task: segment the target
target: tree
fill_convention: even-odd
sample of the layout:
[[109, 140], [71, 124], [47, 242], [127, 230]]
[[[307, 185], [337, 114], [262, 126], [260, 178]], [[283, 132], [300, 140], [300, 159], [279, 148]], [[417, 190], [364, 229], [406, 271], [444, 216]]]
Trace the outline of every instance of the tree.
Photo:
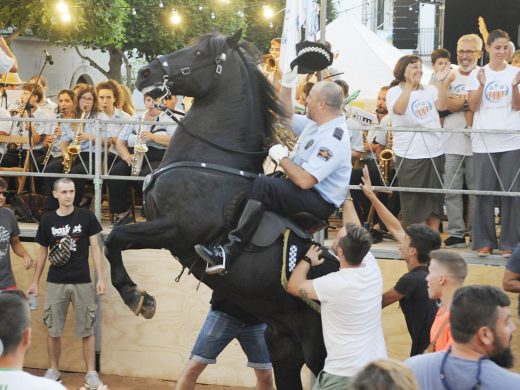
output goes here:
[[[9, 0], [9, 5], [0, 7], [0, 19], [3, 23], [3, 29], [10, 29], [14, 32], [8, 38], [12, 39], [20, 34], [26, 34], [49, 40], [64, 46], [75, 46], [79, 55], [108, 78], [122, 81], [121, 68], [124, 62], [126, 67], [127, 85], [131, 85], [131, 68], [129, 57], [142, 56], [149, 61], [158, 55], [168, 53], [185, 46], [191, 38], [208, 33], [218, 27], [224, 33], [231, 33], [240, 28], [246, 30], [246, 19], [238, 14], [245, 6], [246, 0], [234, 0], [227, 4], [221, 4], [210, 1], [188, 0], [175, 1], [170, 0], [76, 0], [73, 5], [69, 5], [73, 21], [67, 25], [61, 22], [55, 8], [56, 3], [44, 0]], [[82, 53], [78, 46], [106, 51], [110, 54], [109, 69], [104, 69], [93, 60]], [[183, 19], [182, 23], [177, 28], [168, 21], [174, 6]]]

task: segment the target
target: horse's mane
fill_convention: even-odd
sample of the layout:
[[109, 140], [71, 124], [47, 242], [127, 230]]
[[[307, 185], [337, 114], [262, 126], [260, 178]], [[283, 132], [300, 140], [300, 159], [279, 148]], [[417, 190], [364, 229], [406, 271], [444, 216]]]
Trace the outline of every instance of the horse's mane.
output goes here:
[[[271, 137], [278, 116], [285, 115], [283, 110], [277, 99], [277, 94], [275, 89], [269, 81], [265, 77], [256, 65], [261, 54], [254, 44], [247, 41], [243, 41], [238, 44], [236, 49], [248, 72], [256, 83], [258, 88], [259, 98], [259, 102], [262, 108], [262, 116], [265, 125], [263, 129], [264, 134], [267, 139]], [[208, 43], [216, 53], [220, 53], [224, 51], [226, 47], [226, 36], [216, 32], [202, 36], [197, 39], [197, 43]]]

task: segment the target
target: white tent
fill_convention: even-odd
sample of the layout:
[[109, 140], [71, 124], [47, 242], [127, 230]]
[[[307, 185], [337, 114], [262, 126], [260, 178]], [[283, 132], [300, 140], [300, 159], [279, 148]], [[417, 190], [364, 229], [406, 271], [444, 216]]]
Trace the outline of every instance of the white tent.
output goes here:
[[[344, 72], [340, 77], [349, 84], [350, 92], [361, 90], [359, 99], [375, 99], [379, 90], [382, 86], [387, 85], [393, 80], [393, 68], [398, 59], [405, 54], [395, 47], [381, 39], [374, 33], [347, 14], [343, 14], [326, 26], [326, 40], [331, 43], [332, 51], [339, 53], [332, 66], [337, 72]], [[424, 72], [423, 81], [427, 83], [431, 75], [431, 70], [423, 65]]]

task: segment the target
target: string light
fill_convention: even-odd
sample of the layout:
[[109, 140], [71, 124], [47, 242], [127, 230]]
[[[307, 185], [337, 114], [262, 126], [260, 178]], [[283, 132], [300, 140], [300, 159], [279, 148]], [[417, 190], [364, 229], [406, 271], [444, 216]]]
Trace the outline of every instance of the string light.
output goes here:
[[215, 13], [213, 12], [212, 11], [210, 17], [211, 15], [211, 19], [215, 19], [216, 17]]
[[202, 11], [204, 7], [201, 5], [199, 5], [198, 8], [199, 11]]
[[271, 19], [273, 17], [274, 13], [272, 9], [269, 5], [264, 5], [263, 8], [263, 16], [267, 19]]
[[60, 17], [63, 22], [66, 23], [70, 22], [72, 18], [70, 14], [67, 12], [63, 12], [65, 13], [62, 13]]
[[174, 10], [173, 9], [170, 19], [171, 23], [175, 25], [179, 25], [181, 23], [182, 19], [178, 11]]
[[161, 8], [165, 7], [164, 6], [163, 2], [161, 1], [160, 0], [159, 7]]
[[68, 12], [68, 5], [62, 0], [58, 2], [56, 6], [58, 12], [60, 13], [64, 13]]
[[240, 9], [237, 13], [237, 17], [238, 16], [243, 18], [245, 15], [243, 11], [241, 10]]
[[131, 11], [131, 13], [134, 17], [137, 13], [136, 11], [135, 8], [132, 8]]

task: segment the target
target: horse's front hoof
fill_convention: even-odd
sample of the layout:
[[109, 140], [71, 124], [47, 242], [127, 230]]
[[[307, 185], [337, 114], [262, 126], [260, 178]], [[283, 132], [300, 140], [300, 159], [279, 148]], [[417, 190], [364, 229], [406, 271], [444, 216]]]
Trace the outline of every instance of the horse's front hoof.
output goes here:
[[137, 288], [132, 288], [124, 292], [122, 296], [125, 303], [136, 316], [140, 314], [144, 301], [146, 292], [141, 290]]
[[140, 314], [146, 319], [150, 319], [154, 316], [156, 309], [156, 301], [154, 297], [145, 292], [143, 292], [143, 299], [144, 297], [140, 310]]

